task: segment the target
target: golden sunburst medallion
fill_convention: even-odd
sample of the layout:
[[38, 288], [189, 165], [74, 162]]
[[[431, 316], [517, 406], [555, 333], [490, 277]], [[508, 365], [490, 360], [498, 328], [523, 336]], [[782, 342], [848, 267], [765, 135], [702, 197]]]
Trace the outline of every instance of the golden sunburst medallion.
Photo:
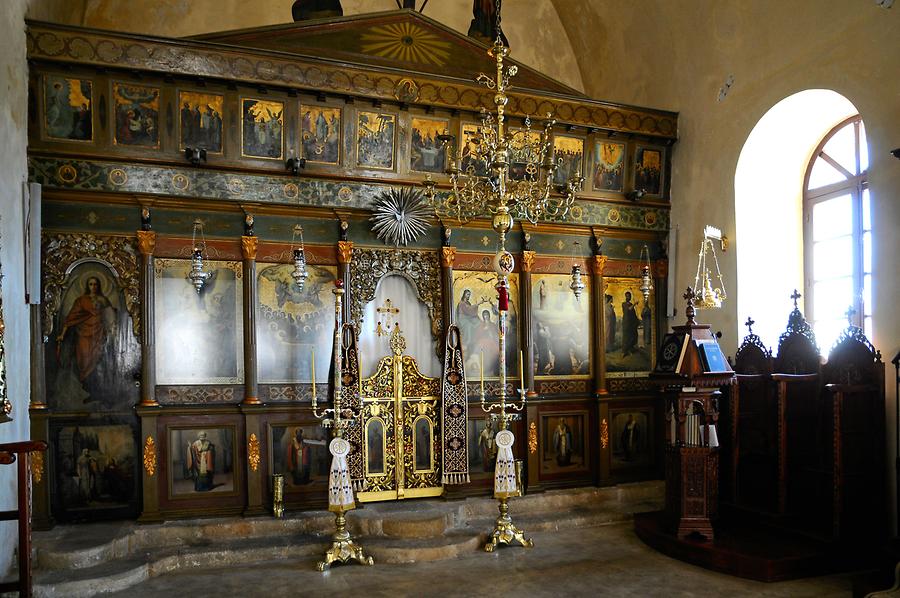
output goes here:
[[443, 40], [433, 33], [411, 23], [396, 23], [373, 27], [368, 32], [361, 35], [361, 52], [390, 59], [441, 66], [445, 65], [449, 55], [449, 43]]

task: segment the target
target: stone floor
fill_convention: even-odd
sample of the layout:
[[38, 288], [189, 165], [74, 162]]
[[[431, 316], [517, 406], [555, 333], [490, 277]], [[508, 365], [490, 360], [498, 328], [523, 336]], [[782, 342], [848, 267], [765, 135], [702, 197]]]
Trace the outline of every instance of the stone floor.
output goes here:
[[822, 598], [852, 595], [849, 576], [840, 575], [768, 584], [731, 577], [688, 565], [664, 556], [647, 547], [635, 536], [631, 522], [620, 522], [602, 526], [534, 533], [534, 549], [504, 547], [492, 554], [474, 551], [450, 560], [409, 564], [378, 564], [371, 568], [355, 565], [339, 566], [324, 574], [314, 571], [315, 558], [305, 556], [292, 561], [281, 560], [254, 564], [244, 568], [190, 570], [153, 577], [115, 595], [133, 597], [142, 596], [263, 596], [318, 595], [391, 596], [439, 596], [443, 597], [504, 595], [513, 596], [666, 596], [801, 596]]

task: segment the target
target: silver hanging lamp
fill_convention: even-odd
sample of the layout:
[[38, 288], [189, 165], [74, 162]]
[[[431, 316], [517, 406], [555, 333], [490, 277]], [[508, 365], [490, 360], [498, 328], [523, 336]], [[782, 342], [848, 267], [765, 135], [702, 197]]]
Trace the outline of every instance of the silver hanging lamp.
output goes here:
[[585, 288], [585, 284], [582, 277], [581, 267], [577, 260], [579, 259], [577, 255], [577, 249], [579, 244], [576, 240], [573, 245], [573, 262], [571, 276], [571, 280], [569, 287], [573, 292], [577, 301], [580, 301], [581, 295]]
[[642, 264], [641, 268], [642, 272], [641, 279], [641, 283], [639, 288], [644, 298], [646, 304], [649, 300], [650, 293], [653, 289], [651, 273], [651, 266], [648, 247], [645, 243], [642, 248], [640, 260]]
[[203, 225], [201, 220], [198, 219], [193, 222], [192, 241], [192, 252], [191, 265], [188, 277], [196, 291], [199, 294], [205, 283], [210, 278], [210, 273], [204, 270], [204, 251], [206, 250], [205, 237], [203, 231]]

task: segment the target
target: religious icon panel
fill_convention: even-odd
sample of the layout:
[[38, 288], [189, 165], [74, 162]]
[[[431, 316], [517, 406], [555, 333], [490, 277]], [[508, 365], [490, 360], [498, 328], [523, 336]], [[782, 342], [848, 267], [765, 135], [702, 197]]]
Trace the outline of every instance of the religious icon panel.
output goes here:
[[542, 135], [538, 131], [522, 129], [511, 129], [512, 135], [509, 142], [509, 177], [515, 180], [523, 179], [528, 175], [530, 179], [539, 174], [535, 172], [527, 172], [529, 164], [538, 164], [540, 160], [540, 155], [537, 149]]
[[562, 135], [557, 135], [554, 139], [554, 146], [555, 154], [558, 164], [553, 181], [555, 185], [564, 185], [570, 180], [582, 176], [584, 155], [584, 140], [581, 138]]
[[93, 121], [92, 82], [88, 80], [50, 75], [44, 78], [45, 135], [50, 139], [76, 141], [93, 141]]
[[84, 260], [70, 270], [63, 283], [62, 298], [47, 345], [45, 364], [48, 403], [52, 408], [65, 411], [128, 411], [137, 403], [138, 391], [134, 383], [134, 377], [140, 370], [140, 344], [134, 333], [130, 316], [127, 312], [124, 291], [112, 269], [104, 261]]
[[340, 108], [300, 105], [301, 121], [301, 130], [303, 157], [310, 162], [328, 164], [338, 164], [340, 160], [340, 153], [342, 134], [342, 114]]
[[155, 148], [159, 148], [159, 104], [160, 92], [159, 88], [119, 83], [114, 83], [113, 90], [115, 109], [115, 123], [114, 142], [119, 145], [141, 146]]
[[331, 458], [328, 449], [327, 432], [318, 424], [288, 424], [272, 425], [270, 429], [271, 446], [270, 447], [271, 473], [284, 475], [286, 489], [305, 487], [315, 484], [327, 485]]
[[156, 352], [157, 380], [159, 384], [240, 384], [243, 380], [242, 321], [241, 264], [236, 262], [206, 261], [204, 265], [211, 276], [198, 293], [187, 278], [190, 267], [189, 260], [157, 259], [155, 263]]
[[338, 270], [332, 266], [306, 266], [309, 276], [301, 290], [291, 276], [294, 266], [286, 264], [259, 264], [257, 278], [257, 322], [259, 379], [265, 383], [311, 382], [311, 351], [317, 347], [322, 351], [317, 357], [316, 382], [328, 382], [329, 358], [334, 326], [332, 291]]
[[653, 369], [654, 351], [656, 337], [655, 290], [650, 292], [649, 300], [645, 301], [640, 291], [640, 279], [628, 278], [605, 277], [604, 307], [606, 366], [608, 378], [623, 377], [637, 373], [644, 374]]
[[54, 457], [55, 490], [52, 494], [55, 516], [64, 520], [95, 519], [127, 515], [136, 512], [138, 468], [135, 431], [131, 424], [120, 424], [98, 425], [86, 423], [67, 423], [52, 430]]
[[461, 160], [460, 169], [462, 173], [467, 173], [471, 172], [478, 176], [483, 176], [487, 173], [488, 165], [482, 160], [476, 158], [476, 151], [479, 145], [480, 129], [480, 125], [472, 123], [463, 123], [461, 127]]
[[468, 422], [468, 442], [469, 466], [471, 475], [475, 476], [481, 473], [493, 473], [495, 469], [498, 448], [495, 442], [495, 438], [497, 431], [497, 424], [488, 417], [470, 418]]
[[662, 194], [663, 176], [663, 150], [660, 148], [637, 146], [635, 150], [634, 177], [634, 190], [643, 189], [647, 195], [654, 196], [658, 196]]
[[411, 147], [411, 159], [410, 170], [433, 173], [443, 173], [445, 168], [446, 148], [438, 139], [439, 135], [446, 134], [449, 127], [449, 121], [420, 118], [412, 118]]
[[188, 497], [194, 498], [208, 493], [223, 494], [233, 493], [236, 489], [235, 478], [236, 443], [234, 426], [209, 426], [211, 427], [169, 428], [169, 443], [168, 447], [170, 488], [169, 493], [171, 498]]
[[391, 170], [394, 166], [394, 155], [396, 120], [396, 115], [389, 113], [361, 111], [358, 113], [357, 130], [357, 165], [364, 167]]
[[275, 159], [283, 159], [284, 104], [282, 102], [256, 99], [244, 98], [241, 103], [242, 109], [242, 155], [246, 157], [255, 157]]
[[[495, 287], [497, 277], [493, 272], [453, 271], [454, 322], [459, 327], [465, 361], [465, 369], [471, 382], [478, 380], [481, 372], [481, 357], [483, 351], [484, 379], [499, 379], [499, 326], [498, 295]], [[506, 371], [509, 378], [514, 379], [518, 374], [518, 347], [519, 297], [518, 274], [510, 274], [509, 279], [509, 311], [507, 315]]]
[[613, 471], [646, 468], [652, 466], [654, 461], [652, 446], [652, 409], [610, 409], [611, 425], [612, 462], [611, 466]]
[[597, 140], [594, 145], [592, 177], [592, 188], [597, 191], [609, 191], [621, 193], [624, 189], [626, 144], [604, 140]]
[[189, 91], [179, 91], [179, 128], [180, 150], [188, 147], [205, 149], [210, 153], [222, 153], [223, 147], [224, 95]]
[[548, 415], [542, 413], [541, 418], [542, 445], [540, 470], [542, 474], [554, 474], [576, 472], [589, 468], [586, 450], [585, 435], [586, 412], [564, 413]]
[[591, 373], [590, 277], [583, 278], [586, 287], [577, 300], [569, 286], [571, 276], [563, 274], [532, 274], [532, 293], [535, 376], [570, 377], [589, 377]]

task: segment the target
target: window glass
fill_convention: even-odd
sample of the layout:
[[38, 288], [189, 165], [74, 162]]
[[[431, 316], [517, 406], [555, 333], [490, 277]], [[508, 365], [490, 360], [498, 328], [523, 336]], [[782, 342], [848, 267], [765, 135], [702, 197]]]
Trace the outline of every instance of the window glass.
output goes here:
[[863, 290], [862, 294], [864, 314], [866, 317], [871, 316], [872, 312], [872, 276], [868, 274], [864, 276], [863, 285]]
[[873, 337], [873, 332], [872, 317], [866, 317], [864, 320], [864, 332], [867, 338], [871, 341]]
[[813, 166], [809, 180], [808, 189], [814, 189], [828, 185], [841, 182], [846, 180], [845, 176], [832, 166], [822, 159], [818, 158]]
[[845, 236], [826, 241], [815, 243], [813, 249], [813, 266], [814, 280], [818, 281], [826, 279], [848, 276], [853, 276], [852, 236]]
[[866, 133], [864, 123], [860, 120], [860, 166], [861, 172], [865, 172], [868, 168], [869, 162]]
[[851, 195], [847, 194], [839, 197], [815, 203], [813, 209], [813, 241], [820, 241], [840, 236], [852, 234], [852, 206]]
[[850, 173], [854, 175], [858, 173], [856, 169], [856, 144], [854, 123], [849, 123], [835, 134], [824, 146], [823, 151]]
[[813, 326], [816, 339], [820, 352], [827, 355], [836, 340], [847, 324], [846, 318], [840, 318], [838, 319], [816, 320]]
[[863, 272], [867, 274], [872, 272], [872, 232], [865, 232], [863, 235]]
[[854, 303], [853, 282], [852, 277], [833, 279], [814, 283], [814, 303], [813, 307], [816, 320], [837, 318], [842, 320], [848, 307]]
[[869, 189], [864, 189], [862, 193], [862, 220], [863, 230], [871, 230], [872, 226], [871, 225], [870, 198]]

